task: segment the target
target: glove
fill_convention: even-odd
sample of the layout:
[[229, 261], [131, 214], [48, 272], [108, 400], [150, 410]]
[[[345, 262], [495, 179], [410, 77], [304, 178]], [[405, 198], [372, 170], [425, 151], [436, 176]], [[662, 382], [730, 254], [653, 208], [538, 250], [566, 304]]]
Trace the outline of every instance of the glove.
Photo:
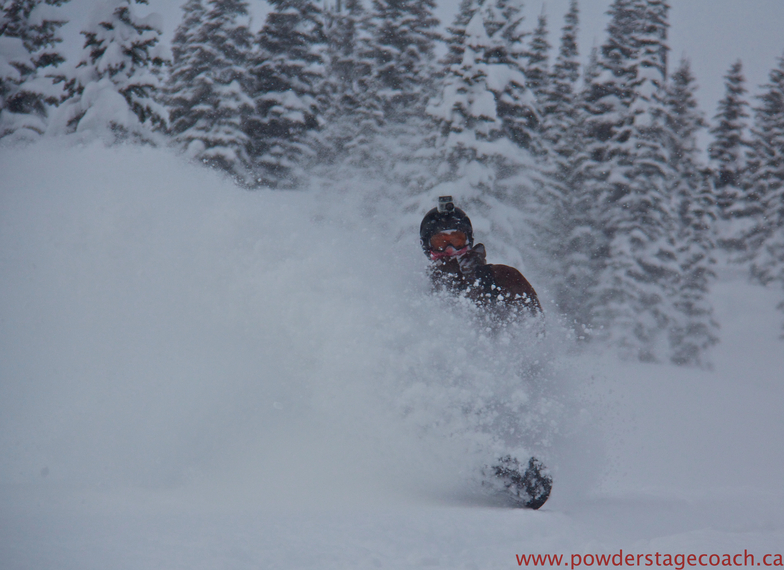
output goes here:
[[467, 277], [473, 275], [477, 268], [486, 264], [486, 253], [485, 246], [481, 243], [476, 245], [458, 258], [458, 263], [462, 274]]

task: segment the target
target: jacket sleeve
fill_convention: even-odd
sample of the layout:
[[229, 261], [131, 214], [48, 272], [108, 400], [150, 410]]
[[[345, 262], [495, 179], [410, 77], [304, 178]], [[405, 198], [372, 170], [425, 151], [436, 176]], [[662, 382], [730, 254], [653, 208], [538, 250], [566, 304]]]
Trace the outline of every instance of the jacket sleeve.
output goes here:
[[533, 287], [517, 269], [505, 265], [491, 264], [479, 268], [476, 273], [484, 291], [493, 301], [502, 302], [508, 306], [524, 310], [534, 314], [539, 314], [543, 312], [537, 295]]

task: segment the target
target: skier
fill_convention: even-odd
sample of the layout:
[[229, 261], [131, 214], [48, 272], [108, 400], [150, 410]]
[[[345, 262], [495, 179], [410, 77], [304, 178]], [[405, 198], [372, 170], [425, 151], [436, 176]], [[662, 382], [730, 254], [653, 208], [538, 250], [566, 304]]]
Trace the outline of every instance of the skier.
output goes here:
[[[517, 269], [504, 265], [486, 264], [486, 252], [483, 243], [474, 245], [472, 224], [464, 211], [455, 207], [452, 196], [440, 196], [438, 206], [427, 213], [420, 224], [420, 241], [425, 254], [431, 259], [430, 276], [434, 290], [463, 295], [487, 311], [494, 323], [501, 324], [532, 316], [543, 317], [543, 312], [535, 290]], [[552, 480], [545, 467], [538, 459], [532, 456], [526, 464], [522, 464], [514, 457], [505, 455], [494, 466], [486, 466], [483, 471], [483, 485], [503, 494], [516, 506], [537, 509], [547, 501], [552, 487]]]
[[463, 210], [456, 208], [452, 196], [440, 196], [437, 207], [427, 213], [420, 225], [420, 241], [425, 254], [431, 259], [430, 276], [435, 290], [444, 290], [464, 295], [481, 307], [486, 308], [494, 319], [500, 322], [508, 322], [522, 315], [542, 315], [542, 309], [535, 290], [517, 269], [504, 265], [486, 263], [486, 252], [484, 244], [473, 244], [473, 230], [470, 220]]

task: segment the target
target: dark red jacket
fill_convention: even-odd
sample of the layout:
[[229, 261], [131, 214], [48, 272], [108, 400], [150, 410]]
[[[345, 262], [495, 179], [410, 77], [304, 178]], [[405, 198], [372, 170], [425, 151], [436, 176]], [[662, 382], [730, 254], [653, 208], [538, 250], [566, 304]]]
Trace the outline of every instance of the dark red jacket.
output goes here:
[[436, 290], [445, 290], [464, 295], [480, 306], [489, 308], [497, 317], [506, 319], [521, 315], [543, 315], [541, 306], [534, 288], [516, 268], [498, 264], [487, 264], [484, 244], [478, 244], [462, 256], [435, 260], [431, 268], [431, 279]]

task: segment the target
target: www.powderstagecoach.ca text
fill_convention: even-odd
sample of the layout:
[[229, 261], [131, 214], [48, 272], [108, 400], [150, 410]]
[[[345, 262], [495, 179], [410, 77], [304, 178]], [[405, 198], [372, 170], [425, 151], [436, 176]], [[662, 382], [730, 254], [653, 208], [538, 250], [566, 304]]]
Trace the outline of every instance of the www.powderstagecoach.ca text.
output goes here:
[[659, 552], [643, 554], [625, 553], [621, 550], [613, 554], [572, 554], [567, 556], [560, 554], [517, 554], [516, 559], [518, 566], [545, 566], [556, 567], [563, 566], [575, 569], [582, 567], [665, 567], [674, 570], [683, 570], [688, 567], [742, 567], [749, 566], [772, 567], [784, 567], [784, 557], [780, 554], [765, 554], [755, 555], [746, 550], [742, 553], [682, 554], [659, 553]]

